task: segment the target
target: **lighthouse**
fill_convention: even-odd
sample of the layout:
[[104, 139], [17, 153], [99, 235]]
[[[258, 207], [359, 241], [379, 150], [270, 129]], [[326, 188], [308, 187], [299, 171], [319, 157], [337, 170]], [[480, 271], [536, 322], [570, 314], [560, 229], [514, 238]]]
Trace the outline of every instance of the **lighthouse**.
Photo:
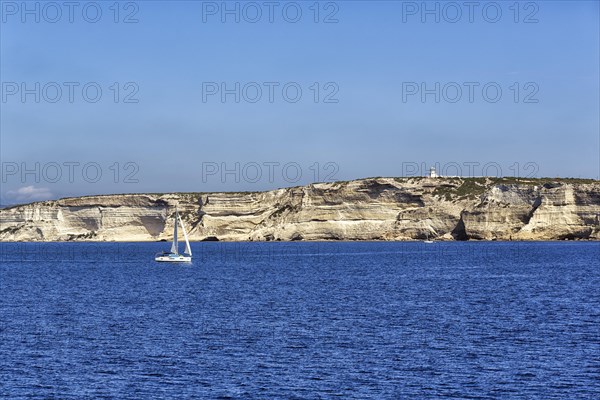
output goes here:
[[429, 171], [429, 178], [435, 178], [439, 177], [439, 176], [436, 171], [435, 167], [432, 166]]

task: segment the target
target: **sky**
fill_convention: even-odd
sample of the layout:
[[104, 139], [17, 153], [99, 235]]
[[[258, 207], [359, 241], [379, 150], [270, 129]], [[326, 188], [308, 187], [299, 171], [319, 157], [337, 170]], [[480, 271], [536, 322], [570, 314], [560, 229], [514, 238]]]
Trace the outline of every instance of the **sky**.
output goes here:
[[600, 179], [599, 1], [475, 2], [427, 2], [385, 1], [212, 2], [192, 1], [87, 2], [1, 2], [0, 42], [0, 155], [1, 161], [0, 204], [10, 204], [72, 196], [117, 193], [240, 191], [258, 191], [318, 182], [381, 176], [422, 176], [434, 165], [441, 174], [468, 176], [578, 177]]

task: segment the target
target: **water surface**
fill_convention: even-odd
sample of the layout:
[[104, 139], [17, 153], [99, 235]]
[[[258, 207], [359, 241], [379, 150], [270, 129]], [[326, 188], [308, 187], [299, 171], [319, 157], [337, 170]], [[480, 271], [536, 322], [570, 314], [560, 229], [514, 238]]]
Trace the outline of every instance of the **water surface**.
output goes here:
[[153, 254], [168, 247], [166, 243], [128, 244], [56, 243], [0, 244], [0, 395], [9, 398], [168, 398], [184, 397], [227, 398], [481, 398], [600, 399], [600, 243], [193, 243], [195, 258], [192, 265], [154, 264]]

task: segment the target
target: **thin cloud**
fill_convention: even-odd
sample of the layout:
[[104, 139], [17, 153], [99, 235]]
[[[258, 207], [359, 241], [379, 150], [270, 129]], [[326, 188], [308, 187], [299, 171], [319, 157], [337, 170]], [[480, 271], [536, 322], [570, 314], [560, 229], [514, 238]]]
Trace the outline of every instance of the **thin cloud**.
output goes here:
[[19, 202], [29, 202], [46, 200], [50, 199], [54, 197], [52, 192], [47, 188], [37, 188], [34, 186], [25, 186], [27, 187], [22, 187], [14, 191], [12, 190], [6, 192], [6, 197], [14, 201]]

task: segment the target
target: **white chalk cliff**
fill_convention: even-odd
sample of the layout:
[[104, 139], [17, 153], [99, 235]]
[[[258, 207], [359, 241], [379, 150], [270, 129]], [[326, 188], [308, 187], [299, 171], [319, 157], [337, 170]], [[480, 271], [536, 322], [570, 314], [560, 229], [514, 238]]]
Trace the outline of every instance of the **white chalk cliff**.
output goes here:
[[429, 238], [444, 240], [527, 240], [600, 239], [600, 182], [592, 180], [453, 178], [373, 178], [345, 182], [323, 183], [256, 193], [198, 193], [140, 194], [90, 196], [39, 202], [0, 209], [0, 241], [154, 241], [171, 239], [173, 215], [177, 206], [192, 240], [255, 241], [282, 240], [411, 240]]

